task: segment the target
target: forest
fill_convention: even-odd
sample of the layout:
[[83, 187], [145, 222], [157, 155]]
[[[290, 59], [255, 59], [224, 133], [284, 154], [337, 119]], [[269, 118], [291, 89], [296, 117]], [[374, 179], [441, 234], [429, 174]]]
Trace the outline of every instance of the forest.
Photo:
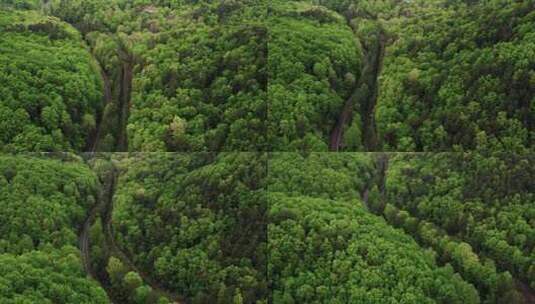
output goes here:
[[0, 297], [2, 303], [212, 303], [267, 303], [266, 259], [267, 231], [266, 154], [248, 153], [211, 153], [135, 154], [113, 153], [91, 154], [53, 153], [0, 156], [0, 201], [3, 207], [0, 212]]
[[533, 155], [501, 154], [490, 156], [472, 153], [313, 153], [306, 155], [295, 153], [275, 153], [268, 164], [268, 200], [269, 204], [268, 243], [268, 276], [274, 303], [534, 303], [535, 258], [533, 248], [535, 244], [535, 220], [533, 190]]
[[358, 0], [272, 0], [135, 0], [2, 0], [0, 4], [1, 70], [0, 149], [9, 152], [95, 151], [110, 152], [295, 151], [435, 151], [499, 151], [521, 153], [533, 151], [535, 80], [535, 3], [531, 1], [497, 0], [472, 1], [452, 0]]
[[1, 154], [0, 159], [0, 202], [2, 206], [0, 210], [0, 298], [2, 303], [10, 304], [21, 303], [109, 303], [107, 295], [97, 282], [88, 279], [82, 265], [77, 240], [77, 234], [88, 210], [97, 203], [98, 189], [97, 176], [77, 157], [44, 157], [37, 155], [14, 156]]
[[235, 1], [201, 1], [53, 0], [49, 1], [3, 0], [0, 4], [1, 102], [0, 149], [9, 152], [39, 152], [72, 151], [76, 152], [169, 151], [267, 151], [265, 122], [267, 114], [267, 28], [263, 22], [267, 4], [259, 0]]
[[535, 242], [534, 211], [533, 166], [535, 159], [532, 155], [500, 154], [490, 157], [486, 157], [476, 154], [434, 154], [401, 155], [391, 160], [386, 178], [386, 204], [376, 204], [375, 211], [383, 214], [394, 226], [403, 228], [437, 251], [443, 259], [457, 265], [466, 276], [471, 278], [476, 286], [480, 286], [488, 293], [487, 297], [494, 300], [508, 290], [500, 284], [518, 284], [524, 288], [535, 287]]
[[155, 280], [162, 283], [163, 287], [191, 300], [194, 303], [264, 303], [268, 292], [265, 273], [266, 257], [266, 193], [265, 188], [266, 154], [248, 153], [224, 153], [216, 155], [212, 153], [174, 154], [140, 154], [124, 160], [120, 165], [126, 172], [119, 177], [113, 204], [112, 226], [118, 245], [140, 269], [150, 273]]
[[321, 304], [533, 304], [535, 300], [535, 0], [0, 0], [0, 304]]
[[400, 1], [392, 0], [370, 1], [341, 0], [291, 1], [274, 0], [267, 24], [272, 36], [268, 43], [269, 82], [268, 89], [269, 116], [268, 135], [271, 151], [432, 151], [505, 151], [523, 153], [533, 150], [535, 88], [535, 3], [531, 1], [472, 1], [450, 0]]
[[0, 236], [0, 297], [6, 303], [424, 303], [532, 303], [535, 298], [534, 264], [535, 226], [533, 187], [535, 157], [529, 154], [497, 153], [491, 156], [473, 153], [272, 153], [242, 152], [202, 153], [35, 153], [20, 155], [4, 154], [0, 155], [0, 202]]

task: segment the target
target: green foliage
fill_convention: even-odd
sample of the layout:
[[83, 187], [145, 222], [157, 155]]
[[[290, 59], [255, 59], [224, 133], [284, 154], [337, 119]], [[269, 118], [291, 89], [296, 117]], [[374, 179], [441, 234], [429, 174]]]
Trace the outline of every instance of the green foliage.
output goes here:
[[23, 9], [21, 10], [35, 9], [39, 8], [41, 0], [3, 0], [0, 4], [1, 9], [2, 8], [11, 9]]
[[3, 303], [109, 303], [105, 293], [96, 282], [87, 279], [80, 258], [80, 252], [73, 246], [77, 244], [77, 231], [84, 219], [87, 212], [96, 202], [98, 182], [94, 173], [80, 162], [79, 158], [59, 153], [57, 159], [44, 155], [24, 154], [18, 156], [0, 155], [0, 242], [0, 297]]
[[351, 200], [359, 197], [359, 193], [363, 191], [375, 173], [375, 169], [372, 157], [366, 154], [334, 153], [312, 153], [306, 156], [296, 153], [272, 153], [269, 163], [269, 173], [268, 177], [269, 187], [269, 191], [278, 192], [282, 192], [298, 196], [304, 195], [328, 199], [338, 199]]
[[265, 130], [264, 122], [267, 109], [265, 88], [267, 82], [265, 66], [266, 42], [267, 32], [263, 26], [246, 24], [234, 27], [211, 27], [202, 24], [178, 25], [168, 32], [159, 35], [153, 40], [154, 46], [143, 56], [145, 63], [143, 69], [135, 78], [131, 115], [127, 127], [130, 147], [132, 151], [249, 151], [265, 150]]
[[235, 301], [254, 303], [266, 297], [265, 256], [266, 230], [265, 215], [266, 203], [264, 183], [266, 159], [264, 155], [252, 153], [224, 153], [219, 155], [204, 153], [174, 154], [135, 154], [122, 160], [121, 165], [126, 171], [121, 175], [114, 199], [113, 223], [120, 247], [133, 257], [133, 262], [167, 289], [177, 293], [194, 303], [231, 303]]
[[[276, 219], [269, 222], [269, 261], [268, 272], [273, 288], [273, 298], [276, 303], [328, 302], [333, 303], [382, 303], [396, 301], [407, 301], [421, 303], [480, 303], [476, 290], [456, 275], [450, 267], [438, 268], [430, 254], [424, 254], [416, 244], [407, 236], [391, 228], [378, 218], [364, 211], [359, 205], [358, 201], [333, 201], [303, 196], [290, 198], [284, 194], [269, 192], [270, 218]], [[280, 217], [282, 212], [286, 214], [285, 219]]]
[[95, 117], [97, 111], [101, 106], [101, 82], [94, 64], [87, 51], [83, 46], [79, 34], [71, 27], [55, 18], [43, 16], [34, 11], [21, 11], [1, 10], [0, 18], [0, 84], [0, 150], [9, 151], [82, 151], [85, 147], [90, 133], [94, 128], [91, 117]]
[[267, 2], [258, 0], [236, 1], [144, 1], [105, 0], [75, 1], [55, 0], [47, 10], [52, 14], [71, 23], [83, 33], [91, 45], [93, 52], [109, 79], [111, 90], [111, 102], [102, 116], [105, 134], [99, 149], [141, 151], [261, 151], [267, 149], [265, 123], [267, 112], [266, 94], [267, 80], [266, 62], [267, 54], [267, 30], [262, 21], [267, 10]]
[[47, 244], [57, 246], [76, 245], [76, 230], [85, 217], [86, 212], [95, 202], [97, 183], [95, 175], [87, 168], [78, 163], [61, 162], [56, 160], [44, 159], [37, 156], [27, 155], [18, 156], [0, 155], [0, 206], [0, 223], [5, 223], [0, 226], [0, 253], [20, 253], [39, 248]]
[[[498, 269], [508, 271], [529, 284], [533, 284], [533, 278], [529, 273], [529, 268], [535, 258], [534, 254], [535, 238], [533, 201], [534, 158], [530, 155], [500, 154], [493, 156], [484, 156], [476, 154], [464, 154], [446, 153], [444, 154], [399, 154], [393, 159], [388, 172], [387, 185], [388, 201], [394, 203], [397, 208], [408, 211], [413, 217], [434, 224], [424, 226], [426, 231], [420, 230], [419, 235], [425, 243], [436, 247], [467, 272], [472, 274], [466, 274], [487, 287], [488, 293], [493, 294], [500, 293], [496, 284], [482, 281], [492, 279], [488, 272], [475, 269], [477, 261], [470, 265], [471, 259], [461, 252], [475, 251], [494, 260]], [[400, 220], [394, 205], [384, 210], [386, 218], [397, 226], [403, 226], [406, 220]], [[455, 246], [447, 236], [465, 241]], [[495, 267], [480, 264], [477, 267], [491, 269]], [[453, 246], [439, 242], [440, 238]]]
[[105, 291], [95, 282], [87, 279], [82, 268], [78, 250], [70, 246], [66, 246], [59, 249], [45, 248], [41, 251], [33, 251], [19, 255], [5, 253], [0, 255], [0, 296], [4, 304], [29, 303], [38, 303], [49, 304], [66, 303], [99, 304], [109, 303]]
[[478, 1], [469, 6], [462, 1], [450, 1], [448, 6], [431, 6], [400, 22], [391, 29], [399, 37], [388, 51], [383, 72], [376, 118], [380, 136], [384, 139], [385, 149], [401, 151], [434, 151], [457, 150], [510, 151], [521, 152], [532, 147], [534, 127], [533, 104], [535, 96], [532, 82], [535, 63], [535, 37], [532, 30], [535, 26], [532, 2], [509, 1]]
[[[109, 303], [106, 294], [87, 275], [97, 277], [116, 303], [169, 303], [175, 297], [190, 303], [455, 303], [521, 303], [535, 288], [534, 158], [528, 154], [494, 154], [498, 151], [530, 152], [535, 134], [535, 10], [534, 1], [388, 0], [6, 0], [0, 2], [0, 151], [100, 151], [187, 152], [101, 155], [84, 155], [91, 168], [69, 153], [0, 155], [0, 303]], [[89, 214], [98, 219], [90, 230], [90, 272], [84, 274], [76, 237]], [[447, 151], [477, 151], [486, 154], [397, 154], [311, 153], [334, 148], [338, 150]], [[288, 151], [292, 153], [212, 153], [208, 151]]]
[[138, 289], [143, 283], [142, 279], [138, 273], [134, 272], [131, 271], [126, 274], [123, 279], [125, 288], [132, 291]]
[[343, 18], [337, 14], [324, 8], [295, 1], [274, 1], [273, 13], [268, 22], [270, 33], [268, 60], [269, 72], [268, 104], [269, 102], [268, 133], [270, 146], [273, 151], [326, 151], [330, 132], [336, 122], [346, 100], [350, 95], [356, 80], [360, 75], [361, 50], [351, 30], [345, 23]]
[[269, 164], [268, 187], [269, 214], [268, 275], [273, 291], [273, 303], [387, 303], [396, 302], [419, 303], [479, 303], [479, 296], [474, 287], [461, 279], [450, 266], [438, 267], [431, 251], [424, 251], [407, 235], [388, 226], [382, 219], [367, 212], [362, 206], [358, 190], [371, 186], [373, 163], [370, 155], [341, 153], [313, 153], [305, 157], [295, 153], [273, 154]]
[[115, 284], [119, 284], [123, 279], [126, 273], [127, 273], [127, 269], [121, 261], [121, 260], [113, 256], [109, 258], [108, 263], [106, 267], [106, 272], [108, 273], [111, 283], [115, 285]]

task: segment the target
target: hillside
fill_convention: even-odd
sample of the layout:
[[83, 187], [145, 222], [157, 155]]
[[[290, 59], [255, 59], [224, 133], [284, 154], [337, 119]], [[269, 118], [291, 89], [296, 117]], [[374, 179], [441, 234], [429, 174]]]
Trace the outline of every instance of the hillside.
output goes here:
[[0, 304], [328, 304], [535, 304], [535, 0], [0, 0]]

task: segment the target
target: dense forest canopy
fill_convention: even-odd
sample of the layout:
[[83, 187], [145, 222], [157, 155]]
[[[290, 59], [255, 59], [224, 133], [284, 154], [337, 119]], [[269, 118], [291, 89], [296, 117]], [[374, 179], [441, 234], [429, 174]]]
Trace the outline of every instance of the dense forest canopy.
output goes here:
[[[51, 1], [18, 1], [2, 3], [1, 23], [3, 70], [3, 82], [10, 84], [2, 89], [2, 115], [4, 122], [1, 143], [5, 150], [18, 151], [260, 151], [267, 149], [265, 120], [267, 115], [267, 29], [263, 21], [267, 10], [267, 2], [255, 0], [245, 1], [146, 1], [105, 0], [74, 1], [55, 0]], [[29, 56], [35, 58], [29, 62], [23, 59]]]
[[[533, 185], [535, 159], [531, 155], [499, 154], [490, 158], [475, 154], [447, 154], [400, 155], [392, 159], [387, 179], [388, 202], [412, 217], [431, 223], [445, 234], [462, 240], [482, 256], [493, 260], [499, 270], [508, 271], [527, 284], [535, 287], [534, 275], [535, 217], [533, 206], [535, 200]], [[495, 279], [487, 276], [480, 279], [490, 280]]]
[[353, 87], [360, 74], [361, 49], [352, 32], [345, 24], [344, 18], [336, 13], [307, 3], [296, 1], [273, 1], [268, 25], [270, 32], [270, 39], [268, 45], [269, 87], [268, 91], [269, 99], [268, 133], [271, 151], [284, 151], [301, 150], [324, 151], [328, 149], [328, 138], [332, 127], [335, 123], [346, 99], [351, 95]]
[[1, 9], [0, 14], [0, 107], [0, 149], [10, 151], [81, 151], [85, 149], [89, 136], [96, 126], [96, 117], [98, 109], [102, 107], [102, 83], [98, 73], [98, 67], [87, 51], [78, 32], [69, 25], [53, 17], [44, 16], [34, 11], [14, 11]]
[[[291, 153], [283, 153], [274, 156], [269, 165], [268, 181], [269, 221], [269, 235], [268, 250], [269, 254], [268, 275], [273, 292], [273, 303], [388, 303], [392, 302], [413, 303], [481, 303], [476, 289], [454, 272], [451, 266], [439, 267], [432, 252], [422, 249], [407, 235], [387, 225], [383, 219], [366, 211], [367, 202], [362, 200], [359, 193], [372, 186], [375, 175], [371, 174], [375, 166], [371, 155], [314, 153], [306, 157]], [[314, 185], [303, 181], [293, 175], [306, 175], [310, 173], [317, 174]]]
[[59, 246], [68, 245], [76, 245], [76, 231], [78, 224], [83, 220], [88, 209], [95, 203], [97, 187], [97, 180], [93, 173], [82, 165], [77, 163], [65, 163], [54, 160], [42, 159], [31, 154], [22, 156], [0, 156], [0, 182], [1, 188], [0, 197], [2, 204], [0, 211], [0, 222], [10, 224], [0, 226], [0, 240], [2, 252], [20, 253], [36, 249], [47, 244], [51, 244]]
[[27, 154], [20, 156], [0, 155], [0, 232], [0, 298], [2, 303], [109, 303], [106, 293], [96, 282], [87, 279], [80, 260], [80, 252], [77, 248], [77, 231], [87, 212], [96, 202], [98, 180], [95, 175], [80, 160], [62, 161], [36, 155]]
[[264, 125], [267, 108], [266, 99], [267, 78], [266, 74], [267, 32], [263, 20], [266, 3], [262, 1], [144, 1], [134, 2], [119, 0], [114, 1], [95, 0], [82, 2], [70, 1], [53, 1], [48, 8], [50, 13], [74, 24], [84, 34], [95, 56], [103, 67], [111, 87], [111, 101], [103, 115], [104, 128], [110, 132], [102, 135], [102, 142], [97, 149], [109, 151], [257, 151], [266, 149], [266, 130]]
[[[62, 303], [87, 302], [93, 296], [99, 304], [108, 302], [105, 292], [84, 275], [84, 269], [99, 281], [113, 299], [128, 303], [167, 303], [172, 299], [194, 303], [209, 303], [213, 298], [222, 303], [265, 303], [270, 299], [277, 303], [327, 302], [382, 303], [386, 301], [414, 301], [426, 303], [529, 303], [533, 295], [533, 248], [535, 244], [533, 202], [533, 156], [520, 154], [430, 153], [273, 153], [267, 154], [243, 153], [146, 153], [74, 156], [66, 154], [0, 156], [0, 201], [3, 207], [0, 213], [0, 258], [7, 262], [0, 271], [9, 281], [0, 281], [7, 289], [2, 295], [7, 299], [29, 298]], [[50, 292], [41, 291], [32, 275], [45, 279]], [[89, 254], [83, 242], [86, 231], [90, 234]], [[31, 277], [21, 269], [33, 268]], [[50, 258], [59, 260], [51, 265]]]
[[140, 268], [148, 272], [167, 289], [174, 291], [192, 303], [232, 303], [233, 299], [240, 298], [245, 303], [266, 303], [267, 291], [265, 268], [266, 262], [266, 200], [265, 185], [266, 159], [265, 155], [253, 153], [228, 153], [219, 154], [203, 153], [181, 154], [136, 154], [123, 160], [120, 166], [126, 170], [119, 178], [114, 201], [113, 224], [118, 244]]
[[403, 20], [390, 30], [397, 36], [395, 42], [389, 47], [381, 77], [381, 85], [376, 118], [378, 131], [386, 150], [403, 151], [491, 150], [522, 152], [533, 147], [535, 104], [535, 3], [530, 1], [447, 1], [443, 5], [420, 11], [417, 16]]
[[[535, 5], [533, 1], [360, 1], [319, 0], [315, 1], [274, 1], [268, 24], [271, 34], [268, 56], [270, 65], [269, 86], [270, 123], [268, 130], [273, 151], [303, 150], [308, 151], [338, 150], [353, 151], [422, 151], [493, 150], [521, 152], [532, 149], [534, 126], [534, 51]], [[347, 41], [354, 43], [351, 62], [336, 57], [349, 48], [349, 44], [337, 41], [341, 35], [348, 35]]]
[[0, 303], [253, 304], [340, 303], [535, 304], [535, 1], [509, 0], [0, 0]]
[[266, 131], [264, 125], [267, 107], [265, 100], [265, 88], [267, 80], [265, 76], [266, 30], [262, 25], [248, 24], [232, 26], [207, 26], [201, 22], [185, 26], [178, 26], [154, 39], [155, 46], [144, 55], [145, 66], [139, 75], [134, 79], [133, 105], [128, 127], [130, 151], [229, 151], [233, 150], [252, 151], [265, 149]]
[[393, 0], [371, 1], [344, 0], [272, 1], [259, 0], [145, 1], [108, 0], [72, 1], [63, 0], [35, 1], [2, 1], [0, 34], [2, 38], [2, 92], [2, 123], [1, 145], [7, 151], [39, 151], [62, 150], [87, 151], [424, 151], [494, 150], [523, 152], [532, 150], [534, 126], [534, 50], [535, 4], [531, 1], [496, 0], [490, 1], [411, 1]]

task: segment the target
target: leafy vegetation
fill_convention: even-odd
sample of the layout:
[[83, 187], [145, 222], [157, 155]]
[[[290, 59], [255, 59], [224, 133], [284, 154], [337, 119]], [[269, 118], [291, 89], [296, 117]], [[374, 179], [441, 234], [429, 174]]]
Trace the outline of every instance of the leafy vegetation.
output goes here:
[[[504, 154], [488, 157], [476, 154], [426, 154], [397, 156], [392, 161], [387, 177], [388, 202], [394, 206], [386, 205], [384, 212], [390, 220], [420, 236], [425, 241], [441, 249], [444, 260], [458, 259], [457, 263], [463, 263], [462, 267], [493, 293], [500, 293], [500, 279], [496, 269], [509, 272], [533, 287], [535, 231], [533, 224], [535, 217], [533, 206], [533, 157], [529, 155]], [[468, 260], [459, 250], [470, 253], [475, 259]], [[478, 253], [482, 259], [481, 263], [473, 252]], [[417, 220], [421, 220], [423, 224], [418, 225]], [[456, 244], [454, 240], [463, 240]]]
[[147, 52], [144, 68], [134, 81], [133, 106], [128, 126], [130, 151], [252, 151], [265, 149], [266, 131], [264, 125], [267, 107], [265, 100], [265, 87], [268, 79], [265, 77], [266, 29], [260, 25], [224, 26], [210, 27], [199, 22], [187, 26], [179, 24], [170, 31], [161, 34], [154, 38], [155, 46]]
[[[521, 152], [532, 149], [533, 125], [533, 57], [533, 12], [535, 8], [532, 2], [502, 1], [403, 1], [389, 0], [381, 1], [318, 1], [275, 1], [269, 26], [272, 31], [269, 56], [270, 68], [270, 120], [269, 131], [270, 143], [275, 151], [305, 150], [310, 151], [338, 150], [355, 151], [425, 151], [492, 150]], [[350, 61], [337, 57], [340, 53], [351, 54]], [[347, 86], [339, 86], [346, 72]], [[342, 36], [349, 42], [339, 41]]]
[[76, 233], [87, 211], [95, 202], [97, 183], [95, 175], [78, 160], [64, 161], [29, 155], [19, 156], [0, 155], [0, 203], [2, 207], [0, 211], [0, 297], [4, 303], [109, 303], [106, 294], [95, 281], [87, 279], [80, 260], [80, 254], [77, 248], [77, 238]]
[[[358, 194], [375, 177], [369, 172], [374, 166], [370, 154], [312, 154], [307, 157], [289, 153], [276, 155], [270, 164], [268, 194], [270, 207], [269, 216], [269, 256], [268, 273], [275, 303], [374, 303], [397, 302], [422, 303], [479, 303], [480, 299], [476, 289], [454, 273], [452, 266], [438, 267], [433, 252], [423, 250], [407, 235], [388, 226], [384, 220], [367, 212]], [[314, 180], [318, 187], [294, 177], [295, 173], [305, 175], [309, 173], [318, 174]]]
[[35, 1], [3, 1], [0, 32], [4, 41], [2, 78], [7, 85], [2, 90], [2, 146], [11, 151], [234, 151], [505, 151], [524, 152], [532, 150], [533, 135], [534, 65], [534, 4], [530, 1], [391, 0], [371, 1], [342, 0], [286, 1], [279, 0], [215, 1], [143, 0]]
[[521, 152], [533, 147], [535, 90], [534, 85], [535, 52], [534, 17], [535, 7], [532, 1], [520, 2], [512, 1], [446, 1], [438, 6], [432, 6], [405, 20], [392, 30], [398, 37], [388, 50], [382, 75], [376, 120], [378, 131], [384, 142], [384, 149], [396, 151], [427, 151], [472, 150], [510, 151]]
[[1, 9], [0, 17], [0, 84], [0, 150], [18, 152], [29, 151], [81, 151], [85, 149], [90, 136], [96, 127], [96, 116], [98, 109], [102, 107], [102, 85], [97, 68], [83, 44], [80, 36], [75, 29], [55, 18], [43, 16], [34, 11], [15, 11]]
[[441, 303], [535, 304], [535, 229], [533, 140], [535, 136], [535, 1], [503, 0], [0, 0], [0, 154], [0, 238], [0, 303], [235, 303]]
[[80, 264], [78, 249], [68, 246], [56, 250], [46, 246], [43, 250], [26, 252], [20, 255], [15, 255], [7, 253], [0, 254], [0, 284], [2, 303], [10, 304], [21, 303], [45, 303], [49, 304], [62, 303], [110, 303], [105, 293], [96, 282], [88, 280]]
[[51, 13], [76, 26], [85, 36], [104, 71], [110, 87], [110, 101], [103, 115], [104, 131], [97, 149], [108, 151], [252, 151], [266, 150], [266, 131], [264, 124], [267, 109], [266, 98], [266, 46], [267, 30], [262, 23], [265, 1], [141, 1], [135, 2], [120, 0], [111, 1], [93, 0], [86, 1], [53, 1], [48, 9]]
[[93, 173], [82, 165], [78, 163], [65, 163], [54, 160], [41, 159], [32, 155], [17, 156], [0, 155], [0, 182], [1, 188], [0, 197], [2, 204], [0, 212], [0, 222], [9, 224], [0, 225], [0, 240], [2, 252], [21, 253], [37, 249], [41, 246], [48, 244], [60, 247], [66, 245], [76, 245], [76, 229], [85, 217], [87, 211], [95, 202], [97, 182]]
[[287, 151], [298, 150], [327, 151], [330, 133], [346, 100], [350, 95], [360, 73], [361, 49], [352, 32], [346, 25], [343, 17], [324, 8], [297, 1], [274, 1], [271, 15], [268, 23], [270, 31], [270, 40], [268, 44], [269, 80], [269, 103], [268, 132], [271, 151]]
[[266, 221], [265, 216], [266, 203], [265, 190], [266, 155], [251, 153], [225, 153], [218, 155], [207, 153], [188, 154], [135, 154], [120, 163], [125, 172], [120, 177], [114, 199], [113, 226], [118, 244], [140, 269], [148, 273], [166, 289], [181, 295], [191, 303], [265, 303], [267, 292], [265, 272]]

